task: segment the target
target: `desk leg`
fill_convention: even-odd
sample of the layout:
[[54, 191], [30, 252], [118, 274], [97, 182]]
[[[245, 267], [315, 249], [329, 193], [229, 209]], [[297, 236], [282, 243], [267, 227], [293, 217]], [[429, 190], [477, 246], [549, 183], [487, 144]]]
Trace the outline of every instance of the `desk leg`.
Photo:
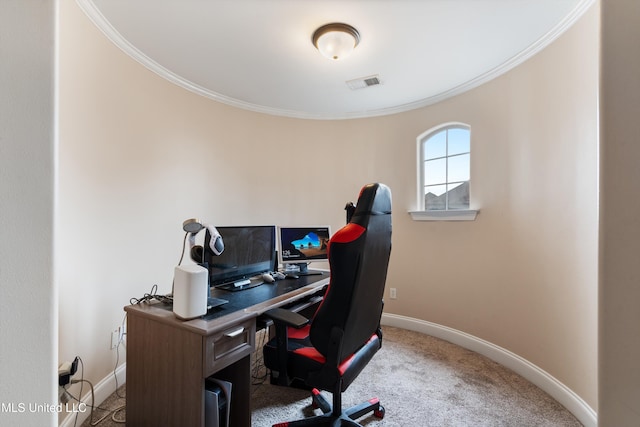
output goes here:
[[251, 388], [250, 365], [250, 354], [229, 366], [217, 372], [212, 377], [231, 382], [232, 384], [232, 393], [230, 411], [230, 426], [235, 427], [251, 427]]

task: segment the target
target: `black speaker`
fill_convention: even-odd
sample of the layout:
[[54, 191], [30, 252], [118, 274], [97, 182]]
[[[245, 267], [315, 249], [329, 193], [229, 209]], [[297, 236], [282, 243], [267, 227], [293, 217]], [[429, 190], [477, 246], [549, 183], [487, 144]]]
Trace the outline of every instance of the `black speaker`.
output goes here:
[[279, 264], [278, 255], [278, 251], [275, 251], [275, 257], [273, 261], [272, 270], [270, 271], [275, 272], [279, 271], [278, 270], [278, 262]]

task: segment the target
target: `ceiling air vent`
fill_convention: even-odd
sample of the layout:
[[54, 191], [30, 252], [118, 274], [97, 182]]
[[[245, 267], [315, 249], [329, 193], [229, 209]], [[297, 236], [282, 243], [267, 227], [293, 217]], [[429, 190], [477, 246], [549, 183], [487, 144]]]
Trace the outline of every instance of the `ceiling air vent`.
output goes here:
[[360, 89], [381, 84], [383, 83], [378, 75], [371, 75], [373, 76], [364, 77], [351, 80], [346, 82], [349, 88], [353, 90]]

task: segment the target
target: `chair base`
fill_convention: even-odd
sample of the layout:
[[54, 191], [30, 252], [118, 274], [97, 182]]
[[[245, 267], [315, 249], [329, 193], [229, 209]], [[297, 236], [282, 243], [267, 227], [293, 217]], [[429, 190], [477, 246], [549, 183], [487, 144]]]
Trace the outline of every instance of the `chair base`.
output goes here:
[[332, 407], [326, 399], [321, 395], [319, 390], [313, 388], [312, 393], [312, 403], [315, 408], [319, 408], [324, 414], [296, 421], [273, 424], [273, 427], [291, 427], [314, 426], [322, 426], [335, 427], [344, 426], [361, 427], [363, 426], [355, 421], [366, 414], [372, 412], [374, 416], [381, 419], [384, 417], [385, 409], [380, 403], [378, 398], [373, 398], [368, 401], [347, 409], [335, 414]]

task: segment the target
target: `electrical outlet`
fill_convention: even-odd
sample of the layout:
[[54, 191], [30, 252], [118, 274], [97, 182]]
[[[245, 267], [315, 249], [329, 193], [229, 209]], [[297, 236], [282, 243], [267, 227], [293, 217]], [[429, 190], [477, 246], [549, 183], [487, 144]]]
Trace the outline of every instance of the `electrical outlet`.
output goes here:
[[111, 349], [115, 349], [118, 345], [120, 341], [121, 337], [120, 332], [121, 327], [117, 327], [119, 328], [114, 329], [111, 334]]
[[390, 298], [392, 299], [396, 299], [397, 297], [397, 292], [396, 288], [390, 288]]

